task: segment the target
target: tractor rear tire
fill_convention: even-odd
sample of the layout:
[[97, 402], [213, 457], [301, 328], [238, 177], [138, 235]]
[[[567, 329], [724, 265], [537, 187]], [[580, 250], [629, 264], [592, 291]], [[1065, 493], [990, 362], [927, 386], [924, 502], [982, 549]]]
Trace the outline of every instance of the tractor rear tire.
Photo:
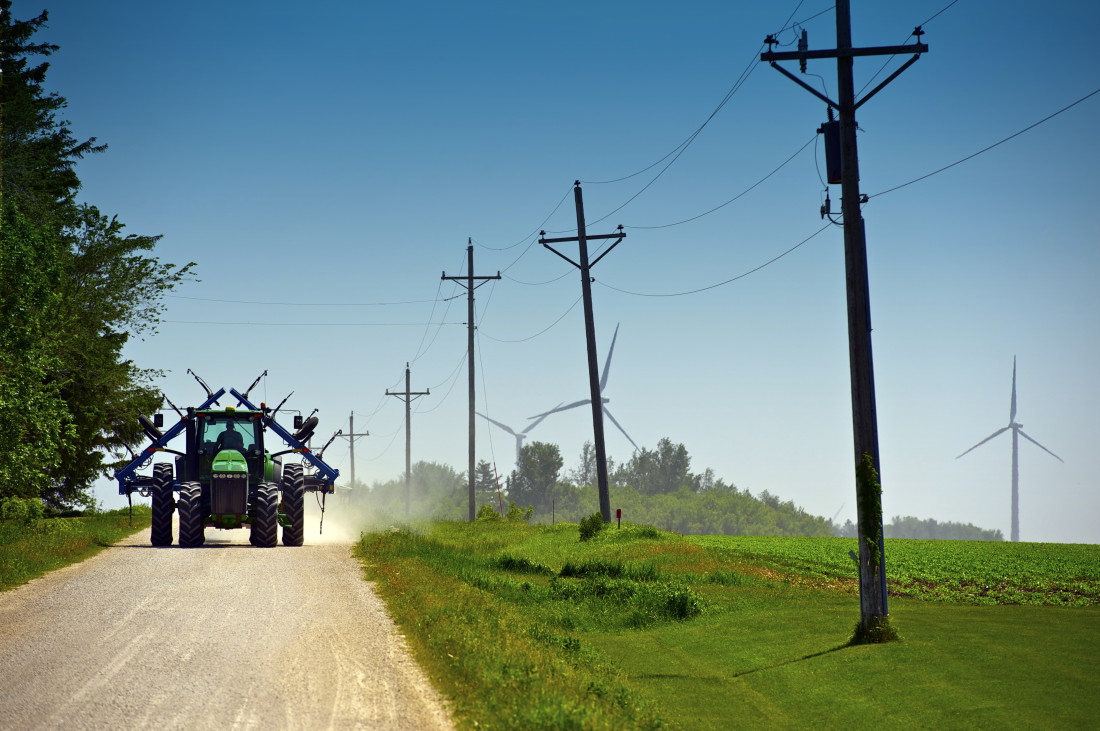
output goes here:
[[198, 547], [204, 544], [204, 524], [206, 516], [202, 503], [202, 492], [200, 482], [186, 482], [181, 487], [178, 505], [179, 511], [179, 547]]
[[153, 483], [151, 491], [152, 505], [152, 516], [150, 538], [152, 546], [170, 546], [173, 541], [173, 531], [172, 518], [175, 507], [172, 465], [165, 463], [154, 464], [153, 473]]
[[304, 541], [304, 507], [305, 489], [302, 464], [288, 464], [283, 468], [282, 491], [282, 499], [283, 511], [290, 525], [282, 527], [282, 545], [295, 547], [302, 546]]
[[278, 539], [278, 516], [279, 496], [278, 487], [272, 483], [262, 483], [256, 489], [251, 527], [250, 542], [255, 546], [265, 548], [275, 547]]

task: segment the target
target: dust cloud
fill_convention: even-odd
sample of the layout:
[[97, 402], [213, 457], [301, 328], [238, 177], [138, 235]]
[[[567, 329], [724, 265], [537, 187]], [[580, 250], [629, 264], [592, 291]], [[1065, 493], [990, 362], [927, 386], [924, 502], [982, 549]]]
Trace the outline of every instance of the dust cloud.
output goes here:
[[389, 523], [360, 505], [355, 505], [337, 495], [328, 495], [324, 501], [323, 524], [322, 520], [321, 499], [320, 493], [307, 493], [305, 504], [305, 533], [304, 540], [306, 545], [332, 545], [339, 544], [348, 545], [358, 542], [362, 533], [388, 527]]

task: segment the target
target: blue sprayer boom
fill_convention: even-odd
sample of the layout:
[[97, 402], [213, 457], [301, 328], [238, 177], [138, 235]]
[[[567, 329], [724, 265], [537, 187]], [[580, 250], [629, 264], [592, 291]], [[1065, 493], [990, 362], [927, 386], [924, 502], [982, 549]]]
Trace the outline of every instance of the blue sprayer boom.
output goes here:
[[[226, 396], [225, 388], [212, 391], [196, 376], [208, 396], [198, 407], [188, 407], [184, 413], [174, 407], [180, 420], [167, 431], [160, 431], [164, 421], [159, 413], [152, 420], [142, 414], [138, 419], [152, 443], [115, 474], [120, 493], [130, 498], [135, 491], [152, 499], [151, 543], [156, 547], [173, 544], [173, 513], [179, 512], [179, 546], [192, 547], [203, 545], [205, 528], [231, 529], [249, 526], [251, 544], [261, 547], [275, 547], [281, 525], [284, 546], [301, 546], [304, 539], [304, 495], [308, 492], [320, 493], [323, 506], [325, 496], [333, 493], [338, 473], [307, 445], [319, 421], [315, 416], [303, 420], [301, 416], [295, 416], [293, 433], [274, 420], [282, 404], [272, 410], [264, 404], [254, 405], [246, 395], [259, 381], [259, 377], [243, 395], [233, 388], [228, 392], [236, 401], [235, 405], [220, 407], [218, 401]], [[138, 470], [149, 465], [159, 451], [175, 454], [175, 463], [154, 463], [151, 474], [139, 475]], [[265, 447], [265, 436], [272, 431], [287, 447], [273, 453]], [[307, 473], [302, 463], [282, 464], [283, 455], [296, 454], [315, 471]], [[184, 450], [169, 449], [168, 444], [184, 434]]]

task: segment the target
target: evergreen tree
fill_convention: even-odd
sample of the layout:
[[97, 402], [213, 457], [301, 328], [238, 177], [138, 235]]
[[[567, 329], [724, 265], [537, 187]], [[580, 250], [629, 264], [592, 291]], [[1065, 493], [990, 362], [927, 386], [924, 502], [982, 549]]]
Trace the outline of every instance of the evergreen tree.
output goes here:
[[477, 506], [490, 505], [495, 510], [499, 509], [499, 503], [497, 483], [495, 471], [488, 461], [482, 460], [477, 463], [475, 471], [475, 502]]

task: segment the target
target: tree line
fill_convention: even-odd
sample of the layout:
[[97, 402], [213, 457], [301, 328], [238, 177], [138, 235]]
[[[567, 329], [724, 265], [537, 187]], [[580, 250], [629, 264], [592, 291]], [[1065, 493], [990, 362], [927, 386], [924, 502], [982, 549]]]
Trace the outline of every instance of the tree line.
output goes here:
[[160, 261], [152, 252], [161, 236], [127, 234], [118, 218], [77, 199], [81, 184], [75, 165], [86, 156], [107, 150], [93, 137], [79, 142], [64, 115], [67, 99], [45, 88], [49, 57], [60, 47], [33, 38], [47, 24], [47, 11], [25, 21], [11, 18], [11, 0], [0, 0], [0, 56], [3, 60], [3, 78], [0, 87], [0, 130], [3, 151], [0, 166], [0, 430], [0, 497], [40, 498], [51, 508], [93, 507], [89, 490], [95, 479], [127, 461], [128, 451], [142, 440], [136, 415], [158, 409], [161, 398], [152, 381], [161, 371], [143, 368], [122, 355], [129, 338], [154, 336], [164, 308], [163, 296], [192, 275], [194, 263], [178, 266]]
[[[629, 460], [609, 468], [612, 508], [622, 510], [623, 520], [687, 534], [738, 534], [828, 536], [834, 534], [830, 523], [822, 517], [810, 515], [791, 501], [783, 501], [765, 491], [756, 496], [716, 477], [710, 468], [698, 474], [691, 472], [691, 460], [686, 448], [664, 437], [654, 450], [640, 448]], [[590, 442], [584, 445], [576, 469], [563, 474], [564, 461], [557, 445], [536, 441], [522, 447], [517, 468], [501, 480], [487, 461], [479, 461], [475, 473], [475, 498], [477, 505], [507, 511], [511, 503], [521, 508], [532, 507], [534, 522], [578, 522], [595, 511], [599, 501], [595, 484], [594, 450]], [[468, 513], [468, 475], [434, 462], [418, 462], [412, 465], [409, 494], [409, 515], [427, 518], [465, 520]], [[406, 484], [403, 476], [358, 489], [359, 499], [367, 502], [372, 512], [399, 518], [405, 515]]]
[[[933, 519], [921, 519], [911, 516], [894, 516], [889, 524], [884, 525], [884, 534], [886, 538], [987, 541], [1004, 541], [1003, 531], [997, 529], [983, 529], [969, 523], [945, 522], [940, 523]], [[857, 527], [849, 520], [842, 526], [834, 527], [836, 535], [843, 537], [857, 537]]]

